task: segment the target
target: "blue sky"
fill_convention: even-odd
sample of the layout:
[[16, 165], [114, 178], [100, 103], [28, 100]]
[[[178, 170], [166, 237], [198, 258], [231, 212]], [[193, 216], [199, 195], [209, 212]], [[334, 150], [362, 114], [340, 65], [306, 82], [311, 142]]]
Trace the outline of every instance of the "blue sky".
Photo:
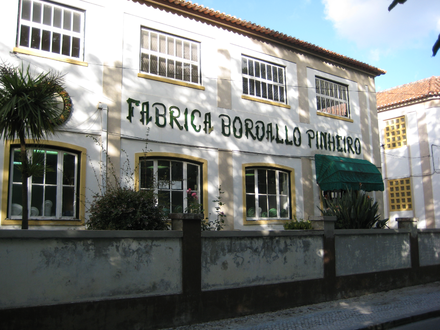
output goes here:
[[379, 91], [433, 76], [440, 76], [440, 51], [436, 57], [432, 57], [432, 47], [440, 32], [440, 0], [409, 0], [403, 5], [398, 5], [389, 13], [387, 9], [392, 0], [197, 0], [199, 4], [266, 27], [371, 65], [387, 71], [385, 75], [376, 78], [376, 90]]

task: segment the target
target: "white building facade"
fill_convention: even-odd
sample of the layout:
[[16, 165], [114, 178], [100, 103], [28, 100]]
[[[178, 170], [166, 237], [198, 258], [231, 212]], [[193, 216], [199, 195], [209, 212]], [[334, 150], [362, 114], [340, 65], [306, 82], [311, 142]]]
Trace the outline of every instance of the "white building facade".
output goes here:
[[386, 188], [384, 195], [385, 216], [390, 218], [390, 226], [397, 227], [395, 218], [417, 218], [419, 228], [440, 228], [440, 222], [440, 159], [440, 139], [437, 133], [440, 122], [440, 77], [433, 77], [400, 86], [378, 93], [377, 100], [379, 123], [379, 129], [381, 133], [382, 159], [383, 176]]
[[[63, 123], [52, 138], [35, 147], [56, 170], [42, 177], [29, 179], [30, 228], [83, 229], [88, 216], [87, 211], [94, 194], [105, 186], [105, 165], [112, 167], [119, 178], [138, 189], [156, 189], [159, 195], [159, 203], [170, 212], [183, 212], [188, 206], [188, 192], [195, 193], [209, 219], [216, 219], [217, 194], [221, 188], [226, 218], [225, 229], [242, 230], [282, 229], [283, 223], [294, 218], [305, 219], [320, 213], [322, 195], [315, 169], [315, 155], [359, 159], [381, 168], [374, 79], [384, 71], [285, 35], [193, 3], [180, 0], [127, 1], [123, 0], [65, 0], [56, 2], [36, 0], [11, 0], [0, 14], [1, 27], [0, 54], [3, 61], [18, 66], [30, 67], [36, 72], [56, 71], [65, 74], [65, 90], [59, 95], [64, 99]], [[18, 228], [21, 222], [16, 153], [17, 143], [5, 142], [0, 153], [2, 158], [1, 227]], [[372, 193], [382, 207], [382, 192]], [[152, 178], [156, 183], [155, 187], [149, 186]]]

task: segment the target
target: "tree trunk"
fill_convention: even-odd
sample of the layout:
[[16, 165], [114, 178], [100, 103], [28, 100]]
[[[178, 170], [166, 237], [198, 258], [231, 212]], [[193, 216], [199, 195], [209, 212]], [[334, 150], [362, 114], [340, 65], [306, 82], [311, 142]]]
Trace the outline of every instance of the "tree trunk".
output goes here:
[[26, 151], [26, 145], [25, 141], [24, 136], [20, 136], [20, 149], [22, 168], [22, 229], [28, 229], [28, 165]]

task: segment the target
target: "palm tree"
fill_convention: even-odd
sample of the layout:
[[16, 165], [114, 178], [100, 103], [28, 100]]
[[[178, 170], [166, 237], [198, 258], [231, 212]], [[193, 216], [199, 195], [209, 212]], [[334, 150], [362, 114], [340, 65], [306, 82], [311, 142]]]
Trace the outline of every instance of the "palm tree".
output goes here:
[[60, 106], [59, 95], [64, 83], [63, 76], [50, 72], [33, 75], [30, 70], [30, 65], [26, 69], [6, 64], [0, 65], [0, 138], [7, 140], [19, 140], [20, 145], [22, 184], [22, 229], [28, 229], [28, 178], [33, 174], [35, 167], [27, 156], [26, 145], [26, 139], [29, 139], [36, 143], [54, 133], [54, 129], [59, 123]]

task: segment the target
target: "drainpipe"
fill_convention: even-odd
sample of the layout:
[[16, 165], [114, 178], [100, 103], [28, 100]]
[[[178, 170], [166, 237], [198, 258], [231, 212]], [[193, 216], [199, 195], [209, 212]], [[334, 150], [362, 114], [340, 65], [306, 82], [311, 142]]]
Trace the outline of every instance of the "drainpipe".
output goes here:
[[102, 110], [101, 117], [101, 144], [102, 148], [101, 153], [101, 157], [102, 169], [105, 173], [101, 173], [101, 189], [104, 194], [106, 190], [107, 170], [107, 161], [108, 139], [108, 106], [100, 101], [98, 105], [98, 110]]

